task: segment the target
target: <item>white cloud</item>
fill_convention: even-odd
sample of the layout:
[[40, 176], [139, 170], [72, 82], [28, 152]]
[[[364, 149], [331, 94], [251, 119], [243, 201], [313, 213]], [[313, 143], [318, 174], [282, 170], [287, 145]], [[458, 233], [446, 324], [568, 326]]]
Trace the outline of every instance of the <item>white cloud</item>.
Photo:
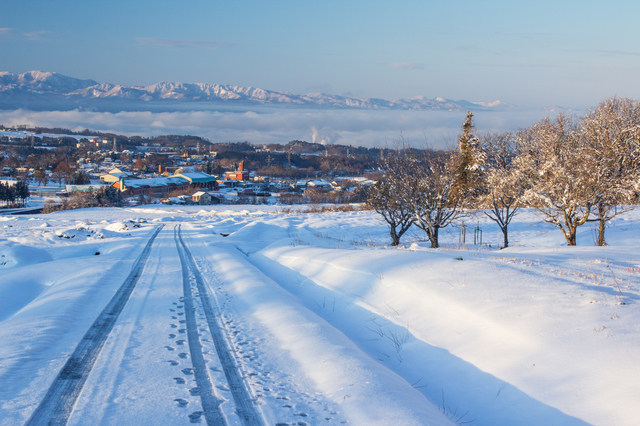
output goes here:
[[25, 32], [17, 31], [12, 28], [0, 28], [0, 36], [5, 35], [12, 36], [16, 36], [30, 40], [46, 40], [46, 35], [51, 33], [51, 31], [42, 30], [38, 31]]
[[22, 32], [21, 35], [27, 39], [30, 40], [44, 40], [46, 39], [46, 35], [51, 33], [50, 31], [46, 31], [42, 30], [43, 31]]

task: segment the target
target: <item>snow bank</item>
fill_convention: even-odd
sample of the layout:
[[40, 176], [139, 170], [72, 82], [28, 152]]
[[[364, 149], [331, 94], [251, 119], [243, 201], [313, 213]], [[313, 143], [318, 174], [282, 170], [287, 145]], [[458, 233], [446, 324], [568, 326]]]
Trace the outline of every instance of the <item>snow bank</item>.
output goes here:
[[352, 424], [383, 425], [395, 424], [412, 425], [446, 425], [451, 424], [439, 410], [406, 382], [389, 370], [381, 366], [356, 347], [348, 338], [300, 304], [290, 295], [274, 282], [263, 276], [247, 262], [243, 255], [227, 244], [217, 242], [214, 247], [209, 247], [208, 257], [215, 266], [220, 281], [231, 283], [233, 297], [237, 298], [236, 305], [247, 315], [256, 319], [264, 330], [264, 336], [272, 336], [278, 341], [278, 345], [295, 364], [296, 374], [309, 377], [317, 390], [338, 404]]

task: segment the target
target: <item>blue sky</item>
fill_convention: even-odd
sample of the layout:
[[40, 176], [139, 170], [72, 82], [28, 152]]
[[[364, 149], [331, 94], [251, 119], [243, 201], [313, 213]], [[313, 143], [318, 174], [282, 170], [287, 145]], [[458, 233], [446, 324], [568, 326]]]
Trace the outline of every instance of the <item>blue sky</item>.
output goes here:
[[300, 94], [319, 91], [354, 96], [396, 99], [420, 95], [489, 102], [498, 99], [508, 103], [536, 107], [555, 104], [578, 109], [596, 105], [603, 98], [614, 95], [640, 98], [640, 37], [640, 2], [592, 1], [313, 1], [111, 1], [107, 2], [0, 0], [0, 70], [18, 73], [36, 69], [104, 82], [146, 86], [163, 80], [251, 86]]

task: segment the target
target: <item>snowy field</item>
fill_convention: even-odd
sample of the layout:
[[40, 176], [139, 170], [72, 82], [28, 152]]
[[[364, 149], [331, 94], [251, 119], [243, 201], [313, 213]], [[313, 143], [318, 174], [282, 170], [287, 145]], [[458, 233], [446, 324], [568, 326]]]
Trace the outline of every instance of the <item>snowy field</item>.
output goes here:
[[375, 212], [283, 213], [276, 206], [231, 206], [209, 207], [145, 206], [134, 208], [85, 209], [45, 215], [0, 217], [0, 425], [45, 424], [51, 419], [72, 425], [178, 425], [182, 424], [357, 425], [637, 425], [640, 412], [640, 209], [618, 217], [607, 230], [608, 247], [594, 247], [594, 227], [582, 226], [576, 247], [567, 247], [560, 232], [527, 210], [515, 217], [510, 234], [511, 249], [496, 250], [503, 237], [497, 227], [483, 217], [467, 218], [467, 243], [473, 242], [472, 226], [482, 227], [484, 245], [459, 245], [459, 228], [444, 229], [441, 249], [430, 249], [419, 233], [405, 236], [402, 248], [388, 248], [388, 230]]

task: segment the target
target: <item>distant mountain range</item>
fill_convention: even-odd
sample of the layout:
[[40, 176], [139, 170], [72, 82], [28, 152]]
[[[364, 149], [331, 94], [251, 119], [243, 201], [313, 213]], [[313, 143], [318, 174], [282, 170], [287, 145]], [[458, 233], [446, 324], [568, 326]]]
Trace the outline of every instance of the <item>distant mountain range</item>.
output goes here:
[[393, 101], [373, 98], [360, 98], [320, 93], [312, 93], [304, 95], [273, 91], [257, 88], [214, 84], [161, 82], [150, 86], [128, 86], [78, 79], [51, 72], [30, 71], [22, 74], [15, 74], [8, 72], [0, 72], [0, 109], [11, 110], [20, 108], [32, 110], [61, 110], [80, 109], [102, 111], [135, 110], [151, 110], [202, 109], [226, 107], [244, 107], [252, 105], [271, 105], [320, 109], [412, 110], [456, 111], [461, 110], [495, 110], [516, 109], [517, 107], [497, 101], [488, 103], [480, 102], [456, 101], [438, 97], [432, 98], [421, 96]]

